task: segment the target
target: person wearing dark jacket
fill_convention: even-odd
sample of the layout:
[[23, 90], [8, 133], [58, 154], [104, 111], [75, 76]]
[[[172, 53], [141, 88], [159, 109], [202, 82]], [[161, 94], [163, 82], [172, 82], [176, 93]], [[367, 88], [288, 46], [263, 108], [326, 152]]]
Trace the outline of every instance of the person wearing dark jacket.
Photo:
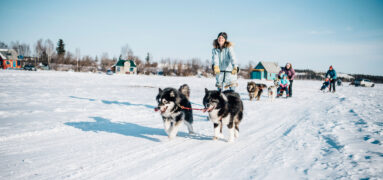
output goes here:
[[335, 82], [337, 81], [337, 76], [336, 71], [332, 68], [334, 67], [330, 66], [329, 69], [326, 74], [325, 77], [329, 77], [330, 79], [330, 92], [332, 88], [333, 89], [332, 91], [334, 94], [336, 90], [335, 86]]
[[287, 75], [289, 82], [289, 97], [292, 97], [292, 86], [295, 75], [295, 71], [292, 67], [291, 63], [287, 63], [285, 67], [284, 66], [280, 72], [279, 71], [279, 75], [282, 79], [281, 74], [283, 73]]

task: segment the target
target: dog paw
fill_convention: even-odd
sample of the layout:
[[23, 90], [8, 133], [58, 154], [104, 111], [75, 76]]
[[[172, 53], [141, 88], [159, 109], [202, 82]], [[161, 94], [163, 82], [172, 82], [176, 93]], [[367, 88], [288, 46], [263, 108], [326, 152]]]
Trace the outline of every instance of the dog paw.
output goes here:
[[238, 138], [239, 137], [239, 133], [236, 132], [234, 135], [235, 138]]
[[234, 142], [234, 138], [230, 138], [226, 141], [230, 143]]
[[224, 135], [221, 133], [217, 135], [219, 136], [217, 137], [224, 139]]

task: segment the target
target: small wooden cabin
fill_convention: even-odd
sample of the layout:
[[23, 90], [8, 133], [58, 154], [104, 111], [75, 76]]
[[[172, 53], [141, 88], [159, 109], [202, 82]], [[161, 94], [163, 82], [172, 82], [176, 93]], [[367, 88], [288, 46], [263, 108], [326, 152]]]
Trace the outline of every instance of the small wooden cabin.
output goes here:
[[124, 60], [120, 58], [114, 66], [113, 69], [114, 69], [116, 74], [137, 74], [137, 68], [135, 62], [132, 60]]
[[11, 49], [0, 49], [0, 64], [2, 69], [18, 69], [22, 68], [21, 66], [21, 62], [22, 61], [18, 60], [17, 53], [15, 50]]
[[251, 79], [268, 80], [275, 80], [278, 76], [278, 75], [281, 70], [277, 63], [271, 62], [264, 62], [262, 61], [258, 63], [258, 64], [252, 71], [250, 75]]

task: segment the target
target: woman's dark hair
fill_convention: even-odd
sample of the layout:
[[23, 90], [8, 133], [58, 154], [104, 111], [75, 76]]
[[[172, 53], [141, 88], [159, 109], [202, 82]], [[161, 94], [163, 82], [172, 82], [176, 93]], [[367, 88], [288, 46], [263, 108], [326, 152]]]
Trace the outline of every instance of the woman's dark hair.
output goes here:
[[289, 70], [290, 69], [292, 69], [292, 64], [290, 63], [288, 63], [285, 65], [286, 70], [287, 69], [287, 65], [289, 64], [290, 66]]
[[[220, 32], [217, 37], [217, 39], [214, 40], [213, 43], [214, 48], [219, 48], [221, 49], [229, 47], [233, 44], [231, 42], [227, 41], [227, 33], [223, 32]], [[225, 42], [223, 46], [224, 47], [220, 47], [218, 42], [218, 38], [220, 36], [223, 36], [225, 38]]]

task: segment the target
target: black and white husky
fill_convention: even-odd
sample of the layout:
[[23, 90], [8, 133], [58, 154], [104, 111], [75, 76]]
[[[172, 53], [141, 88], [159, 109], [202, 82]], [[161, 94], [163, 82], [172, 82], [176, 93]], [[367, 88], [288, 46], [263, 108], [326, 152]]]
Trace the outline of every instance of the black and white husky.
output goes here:
[[227, 90], [222, 92], [220, 91], [210, 91], [205, 88], [205, 95], [203, 99], [203, 103], [205, 107], [209, 114], [209, 118], [214, 124], [214, 135], [213, 139], [215, 140], [219, 138], [224, 138], [222, 132], [222, 126], [226, 124], [229, 130], [229, 135], [228, 142], [232, 142], [235, 138], [239, 137], [239, 123], [241, 122], [243, 115], [243, 103], [238, 93], [233, 92], [235, 91]]
[[159, 92], [156, 98], [158, 105], [157, 109], [160, 111], [163, 120], [165, 131], [170, 139], [174, 139], [176, 137], [179, 127], [182, 122], [186, 125], [190, 134], [194, 133], [192, 125], [193, 121], [193, 116], [191, 108], [191, 104], [184, 94], [173, 88], [166, 88], [163, 90], [159, 87]]

